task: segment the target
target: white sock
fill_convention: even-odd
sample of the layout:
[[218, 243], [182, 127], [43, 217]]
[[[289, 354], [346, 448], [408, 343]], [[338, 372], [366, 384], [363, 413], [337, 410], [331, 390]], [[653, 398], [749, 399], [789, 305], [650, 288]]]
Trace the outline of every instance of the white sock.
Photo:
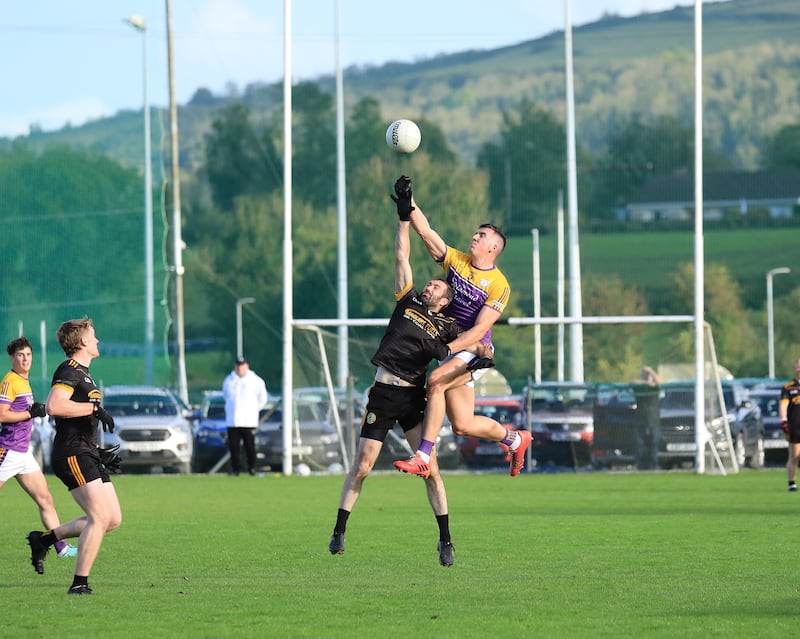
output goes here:
[[515, 439], [514, 441], [509, 447], [510, 450], [515, 450], [520, 446], [521, 442], [521, 437], [519, 433], [515, 432]]
[[425, 463], [429, 463], [431, 458], [429, 454], [419, 451], [415, 452]]

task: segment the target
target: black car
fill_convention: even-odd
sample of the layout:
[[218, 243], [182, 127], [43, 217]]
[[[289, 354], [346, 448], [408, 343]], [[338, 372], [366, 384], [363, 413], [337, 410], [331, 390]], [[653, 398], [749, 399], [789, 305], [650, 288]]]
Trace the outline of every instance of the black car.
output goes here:
[[[750, 401], [745, 386], [735, 380], [722, 380], [721, 385], [725, 409], [725, 415], [715, 415], [717, 391], [715, 385], [710, 384], [705, 393], [706, 401], [704, 412], [711, 436], [717, 443], [717, 448], [724, 452], [728, 444], [724, 432], [726, 420], [730, 433], [730, 439], [733, 447], [732, 454], [740, 468], [748, 465], [753, 468], [762, 468], [764, 463], [764, 426], [759, 406]], [[660, 466], [688, 465], [694, 461], [696, 454], [695, 425], [695, 385], [694, 380], [667, 382], [661, 386], [661, 398], [659, 407], [661, 438], [658, 455]]]
[[781, 393], [781, 387], [769, 387], [765, 388], [755, 388], [750, 391], [750, 401], [759, 406], [764, 426], [764, 448], [765, 458], [771, 462], [785, 463], [787, 458], [788, 446], [785, 435], [781, 427], [781, 421], [778, 410]]
[[[295, 418], [292, 423], [292, 465], [306, 464], [312, 471], [327, 471], [332, 464], [343, 464], [341, 439], [327, 412], [327, 405], [317, 401], [299, 398], [295, 398], [293, 405]], [[275, 472], [283, 472], [283, 423], [282, 404], [279, 400], [272, 409], [263, 412], [261, 422], [256, 430], [255, 439], [257, 467]]]
[[533, 437], [533, 441], [530, 450], [538, 465], [579, 467], [591, 464], [591, 451], [594, 434], [594, 423], [593, 412], [597, 397], [597, 388], [596, 384], [564, 381], [548, 381], [531, 385], [523, 390], [524, 405], [531, 408], [526, 420]]

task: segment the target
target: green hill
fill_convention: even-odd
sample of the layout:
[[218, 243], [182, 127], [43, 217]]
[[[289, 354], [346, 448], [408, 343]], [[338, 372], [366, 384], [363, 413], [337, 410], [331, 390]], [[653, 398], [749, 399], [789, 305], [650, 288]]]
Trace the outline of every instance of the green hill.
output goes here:
[[[389, 63], [379, 67], [347, 68], [344, 73], [346, 104], [351, 105], [367, 94], [378, 98], [387, 120], [397, 117], [423, 117], [442, 127], [453, 147], [470, 163], [481, 145], [496, 135], [504, 111], [515, 106], [523, 97], [531, 98], [561, 117], [564, 112], [564, 37], [561, 31], [533, 40], [493, 50], [463, 52], [410, 63]], [[703, 39], [706, 110], [703, 121], [707, 136], [738, 168], [756, 169], [762, 138], [785, 124], [800, 121], [800, 107], [796, 101], [800, 79], [795, 71], [800, 63], [800, 3], [793, 0], [733, 0], [703, 5]], [[602, 149], [609, 130], [622, 116], [636, 112], [648, 116], [673, 115], [690, 124], [693, 118], [694, 7], [677, 7], [669, 11], [624, 18], [612, 15], [573, 30], [577, 140], [582, 147], [594, 152]], [[57, 131], [32, 133], [27, 140], [35, 147], [58, 143], [92, 146], [130, 165], [140, 164], [140, 113], [125, 110], [116, 116]], [[181, 165], [190, 172], [200, 164], [203, 134], [208, 131], [216, 109], [230, 101], [199, 87], [194, 99], [179, 108]], [[257, 117], [268, 118], [280, 107], [280, 92], [273, 86], [254, 84], [242, 91], [242, 99]], [[154, 157], [161, 161], [159, 142], [166, 139], [166, 111], [153, 120]], [[334, 91], [333, 75], [317, 79], [325, 90]]]

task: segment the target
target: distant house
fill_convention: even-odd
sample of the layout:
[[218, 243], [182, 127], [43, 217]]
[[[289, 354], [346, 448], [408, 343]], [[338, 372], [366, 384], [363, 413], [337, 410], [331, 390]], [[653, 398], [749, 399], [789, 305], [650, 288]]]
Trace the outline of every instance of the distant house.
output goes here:
[[[796, 206], [800, 205], [800, 171], [789, 169], [767, 171], [706, 173], [703, 177], [704, 220], [718, 220], [737, 212], [744, 216], [750, 211], [766, 210], [772, 218], [791, 217]], [[694, 175], [664, 175], [650, 177], [627, 205], [624, 215], [627, 220], [647, 222], [658, 220], [693, 220], [694, 202]]]

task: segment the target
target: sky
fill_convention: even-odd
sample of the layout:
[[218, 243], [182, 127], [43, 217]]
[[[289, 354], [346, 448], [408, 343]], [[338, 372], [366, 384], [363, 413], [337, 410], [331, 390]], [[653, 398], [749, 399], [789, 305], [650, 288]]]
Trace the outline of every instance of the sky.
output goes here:
[[[4, 2], [0, 20], [0, 75], [3, 89], [0, 104], [0, 138], [27, 134], [32, 123], [47, 131], [112, 115], [123, 109], [142, 109], [145, 77], [149, 105], [164, 107], [169, 105], [166, 0], [29, 0]], [[339, 49], [342, 66], [379, 66], [388, 61], [409, 62], [467, 50], [487, 50], [531, 40], [565, 27], [565, 1], [531, 0], [459, 0], [453, 3], [446, 0], [291, 0], [293, 82], [335, 73], [337, 4], [339, 9]], [[184, 105], [200, 87], [225, 96], [232, 84], [241, 90], [253, 82], [274, 83], [284, 75], [284, 0], [171, 0], [175, 100]], [[629, 16], [693, 5], [693, 0], [569, 0], [573, 28], [595, 21], [605, 14]], [[141, 33], [124, 22], [125, 17], [139, 16], [145, 19], [146, 31]]]

